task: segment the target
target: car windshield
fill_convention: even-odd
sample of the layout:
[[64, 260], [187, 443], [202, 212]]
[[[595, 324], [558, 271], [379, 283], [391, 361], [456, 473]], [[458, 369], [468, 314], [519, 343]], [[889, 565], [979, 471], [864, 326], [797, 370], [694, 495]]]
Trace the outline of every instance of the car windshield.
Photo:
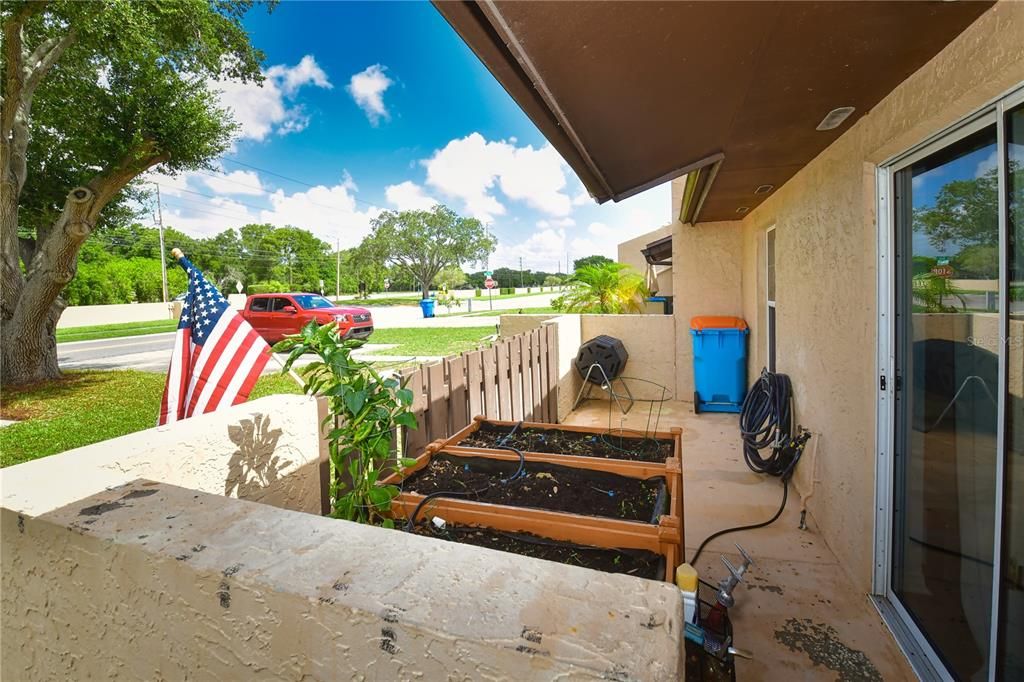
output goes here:
[[334, 304], [324, 297], [317, 295], [297, 295], [293, 297], [300, 307], [304, 309], [317, 309], [334, 307]]

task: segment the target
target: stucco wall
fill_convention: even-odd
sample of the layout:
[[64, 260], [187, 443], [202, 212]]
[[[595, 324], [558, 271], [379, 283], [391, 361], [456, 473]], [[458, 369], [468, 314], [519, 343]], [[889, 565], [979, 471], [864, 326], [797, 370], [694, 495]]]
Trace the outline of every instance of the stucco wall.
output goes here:
[[678, 222], [673, 223], [673, 256], [675, 285], [674, 312], [675, 333], [677, 351], [675, 358], [677, 395], [684, 400], [692, 400], [694, 389], [692, 344], [689, 331], [691, 318], [702, 315], [744, 316], [741, 292], [743, 273], [743, 231], [738, 221], [685, 225]]
[[96, 325], [176, 319], [177, 315], [172, 303], [144, 303], [82, 306], [69, 306], [63, 312], [58, 322], [57, 328], [69, 328]]
[[1, 586], [3, 651], [0, 675], [4, 680], [117, 679], [439, 680], [444, 679], [538, 680], [563, 679], [679, 680], [683, 602], [673, 584], [604, 573], [211, 495], [142, 479], [121, 488], [104, 491], [33, 519], [4, 508], [0, 513], [4, 545]]
[[274, 395], [169, 425], [138, 432], [0, 470], [0, 497], [3, 507], [30, 515], [39, 515], [107, 487], [120, 485], [137, 478], [149, 478], [210, 493], [258, 501], [275, 506], [313, 513], [320, 513], [318, 413], [316, 400], [296, 395]]
[[[617, 248], [617, 262], [628, 265], [646, 278], [649, 266], [641, 251], [649, 243], [673, 234], [673, 226], [669, 224], [619, 244]], [[660, 296], [668, 296], [673, 294], [673, 268], [669, 266], [656, 266], [656, 294]]]
[[[876, 368], [876, 272], [875, 167], [879, 163], [934, 134], [1024, 79], [1024, 3], [998, 3], [930, 62], [906, 80], [843, 135], [741, 222], [677, 227], [675, 245], [679, 385], [682, 391], [692, 384], [689, 343], [684, 333], [692, 314], [715, 312], [742, 315], [752, 327], [749, 370], [751, 380], [764, 364], [764, 231], [776, 225], [777, 368], [793, 378], [797, 419], [816, 432], [817, 484], [809, 507], [829, 543], [860, 588], [869, 591], [872, 566]], [[803, 466], [797, 470], [798, 489], [810, 488], [811, 466]], [[727, 276], [733, 266], [742, 276]]]
[[[608, 335], [621, 339], [629, 355], [624, 374], [642, 381], [630, 381], [629, 388], [637, 399], [653, 399], [677, 396], [675, 356], [675, 319], [667, 315], [574, 315], [553, 316], [544, 315], [502, 315], [500, 327], [502, 337], [509, 337], [546, 324], [553, 324], [558, 326], [558, 362], [560, 379], [558, 389], [558, 411], [560, 420], [569, 414], [583, 383], [573, 363], [582, 342], [600, 335]], [[606, 399], [607, 394], [595, 388], [591, 393], [593, 399]], [[668, 389], [666, 394], [661, 389], [661, 385]]]

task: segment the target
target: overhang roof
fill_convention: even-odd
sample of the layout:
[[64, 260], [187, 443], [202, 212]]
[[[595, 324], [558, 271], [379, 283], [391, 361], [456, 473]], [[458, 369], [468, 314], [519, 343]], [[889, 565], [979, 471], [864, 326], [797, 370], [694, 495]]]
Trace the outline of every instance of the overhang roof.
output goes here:
[[647, 262], [652, 265], [672, 265], [672, 236], [670, 235], [648, 243], [641, 252]]
[[[771, 193], [754, 194], [759, 185], [779, 187], [908, 76], [921, 67], [990, 6], [992, 2], [520, 2], [486, 0], [481, 2], [434, 2], [437, 8], [567, 161], [597, 201], [619, 200], [689, 172], [685, 220], [737, 220], [737, 208], [752, 209]], [[834, 131], [815, 130], [828, 112], [842, 106], [855, 106], [855, 113]]]

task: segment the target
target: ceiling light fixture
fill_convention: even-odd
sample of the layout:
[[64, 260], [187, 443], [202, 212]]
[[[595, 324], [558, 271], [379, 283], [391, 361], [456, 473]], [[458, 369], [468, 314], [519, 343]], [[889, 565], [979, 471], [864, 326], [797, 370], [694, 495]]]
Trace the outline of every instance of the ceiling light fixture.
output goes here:
[[855, 111], [855, 107], [849, 106], [835, 108], [825, 116], [815, 129], [818, 131], [825, 131], [832, 130], [838, 127]]
[[740, 207], [736, 209], [736, 213], [743, 214], [749, 211], [749, 207], [743, 206]]
[[774, 189], [774, 185], [770, 184], [764, 184], [759, 186], [754, 190], [754, 194], [765, 194], [769, 193]]

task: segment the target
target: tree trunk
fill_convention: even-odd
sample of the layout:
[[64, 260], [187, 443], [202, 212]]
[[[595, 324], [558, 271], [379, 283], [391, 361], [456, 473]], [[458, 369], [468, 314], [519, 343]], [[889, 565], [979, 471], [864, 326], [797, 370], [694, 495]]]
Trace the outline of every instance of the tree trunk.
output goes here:
[[430, 281], [421, 281], [421, 286], [422, 298], [425, 299], [429, 298], [430, 294]]
[[[75, 188], [68, 195], [61, 214], [47, 232], [45, 238], [37, 244], [12, 310], [5, 305], [0, 333], [0, 384], [13, 385], [56, 379], [60, 376], [57, 360], [55, 330], [58, 319], [66, 306], [59, 295], [77, 272], [77, 257], [82, 245], [91, 233], [102, 210], [124, 186], [141, 173], [166, 160], [166, 155], [157, 153], [153, 142], [144, 142], [143, 146], [132, 151], [117, 166], [95, 177], [86, 185]], [[4, 223], [1, 228], [5, 231], [17, 226]], [[10, 303], [5, 291], [4, 302]]]

